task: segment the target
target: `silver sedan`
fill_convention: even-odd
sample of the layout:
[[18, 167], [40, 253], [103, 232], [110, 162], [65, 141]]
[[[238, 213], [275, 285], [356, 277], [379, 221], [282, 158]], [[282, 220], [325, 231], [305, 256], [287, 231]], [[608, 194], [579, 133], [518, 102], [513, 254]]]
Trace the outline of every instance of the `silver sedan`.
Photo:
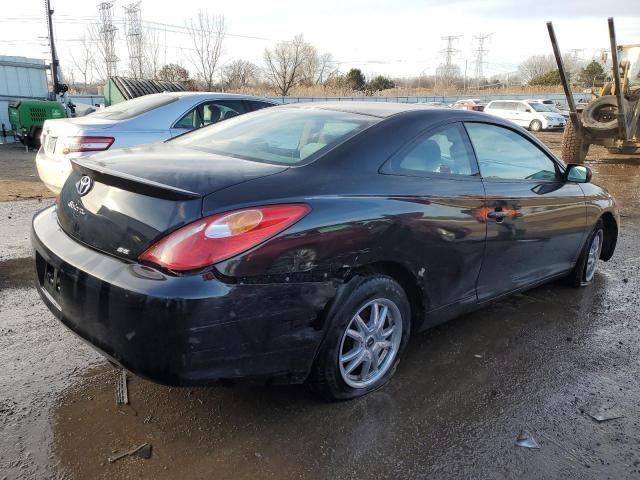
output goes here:
[[48, 120], [44, 123], [40, 149], [36, 157], [36, 161], [39, 177], [53, 193], [59, 193], [71, 169], [71, 159], [88, 156], [101, 151], [163, 141], [191, 130], [212, 124], [248, 112], [275, 105], [273, 101], [264, 98], [231, 94], [191, 92], [173, 92], [148, 95], [120, 103], [82, 117]]

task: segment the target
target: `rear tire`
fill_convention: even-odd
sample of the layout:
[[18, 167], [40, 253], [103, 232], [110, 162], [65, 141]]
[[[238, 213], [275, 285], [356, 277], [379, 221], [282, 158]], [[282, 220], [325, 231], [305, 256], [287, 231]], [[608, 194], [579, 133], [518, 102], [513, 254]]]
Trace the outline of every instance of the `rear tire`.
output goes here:
[[359, 397], [381, 388], [393, 375], [410, 335], [411, 311], [408, 299], [402, 287], [393, 278], [383, 275], [375, 275], [353, 280], [359, 282], [345, 298], [339, 300], [341, 304], [336, 305], [327, 321], [329, 330], [319, 351], [310, 376], [311, 387], [326, 400], [345, 400]]
[[590, 145], [582, 139], [578, 134], [576, 126], [571, 118], [569, 118], [566, 124], [563, 136], [561, 154], [561, 158], [568, 163], [576, 163], [580, 164], [584, 163]]
[[576, 288], [584, 287], [592, 284], [594, 279], [601, 253], [604, 240], [604, 224], [600, 218], [589, 236], [578, 259], [574, 268], [569, 277], [569, 281], [572, 286]]
[[538, 120], [534, 120], [530, 123], [529, 128], [529, 130], [534, 132], [538, 132], [542, 130], [542, 123]]

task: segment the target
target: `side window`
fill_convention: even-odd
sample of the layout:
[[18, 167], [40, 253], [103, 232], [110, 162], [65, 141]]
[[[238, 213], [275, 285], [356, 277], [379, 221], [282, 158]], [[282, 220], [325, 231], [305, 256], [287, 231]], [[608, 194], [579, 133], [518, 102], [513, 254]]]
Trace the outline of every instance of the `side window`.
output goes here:
[[204, 104], [203, 107], [203, 122], [205, 126], [246, 113], [246, 108], [243, 101], [217, 101]]
[[467, 175], [473, 175], [476, 170], [474, 167], [475, 161], [464, 131], [459, 124], [453, 124], [429, 133], [411, 146], [408, 150], [393, 158], [387, 170], [403, 174], [418, 173]]
[[517, 103], [517, 111], [520, 112], [526, 112], [529, 107], [523, 103]]
[[184, 115], [173, 127], [187, 130], [191, 130], [196, 128], [200, 128], [202, 125], [201, 115], [198, 107], [196, 107]]
[[252, 111], [253, 111], [273, 106], [272, 104], [264, 102], [251, 100], [248, 102]]
[[476, 153], [481, 175], [485, 178], [493, 178], [515, 180], [552, 180], [558, 177], [556, 165], [541, 149], [519, 134], [509, 129], [495, 125], [480, 123], [464, 123]]

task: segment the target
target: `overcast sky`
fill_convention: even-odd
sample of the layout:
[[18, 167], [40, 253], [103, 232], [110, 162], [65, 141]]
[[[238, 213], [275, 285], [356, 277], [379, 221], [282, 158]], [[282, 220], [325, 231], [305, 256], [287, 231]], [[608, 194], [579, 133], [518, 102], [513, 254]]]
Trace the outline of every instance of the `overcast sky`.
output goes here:
[[[461, 35], [454, 46], [459, 50], [454, 60], [464, 69], [466, 59], [473, 72], [474, 34], [492, 34], [487, 43], [484, 69], [485, 75], [515, 71], [519, 63], [529, 55], [551, 53], [545, 22], [552, 19], [562, 50], [583, 49], [578, 53], [587, 59], [608, 46], [607, 16], [615, 16], [618, 41], [622, 43], [640, 43], [640, 0], [603, 1], [599, 0], [464, 0], [432, 1], [398, 0], [390, 1], [368, 0], [324, 0], [317, 2], [294, 0], [237, 0], [225, 2], [206, 0], [142, 0], [142, 20], [183, 27], [186, 18], [202, 10], [225, 15], [229, 34], [224, 45], [223, 63], [239, 57], [261, 64], [264, 48], [300, 33], [321, 52], [331, 52], [344, 72], [353, 66], [362, 68], [367, 74], [384, 74], [392, 76], [410, 76], [433, 72], [442, 59], [441, 51], [445, 45], [441, 37], [447, 35]], [[46, 27], [42, 0], [12, 1], [0, 18], [0, 54], [41, 58], [47, 58]], [[52, 0], [59, 55], [63, 69], [71, 68], [71, 55], [78, 52], [79, 39], [83, 37], [87, 24], [97, 19], [97, 2], [89, 0]], [[193, 72], [189, 36], [174, 29], [153, 24], [163, 45], [161, 62], [179, 62]], [[126, 69], [126, 49], [123, 30], [124, 6], [132, 0], [116, 0], [114, 12], [118, 28], [118, 53], [122, 60], [119, 69]]]

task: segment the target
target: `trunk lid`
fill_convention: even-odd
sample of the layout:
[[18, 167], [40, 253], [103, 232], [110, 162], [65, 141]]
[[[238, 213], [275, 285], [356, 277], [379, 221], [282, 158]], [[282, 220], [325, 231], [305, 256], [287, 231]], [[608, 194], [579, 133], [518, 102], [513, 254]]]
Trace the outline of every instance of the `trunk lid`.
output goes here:
[[253, 179], [282, 172], [288, 168], [216, 155], [182, 147], [159, 145], [117, 150], [82, 159], [73, 160], [73, 170], [62, 190], [58, 204], [58, 221], [65, 232], [80, 242], [106, 253], [124, 258], [135, 259], [167, 233], [202, 217], [202, 198], [207, 194]]
[[68, 137], [93, 136], [109, 136], [109, 130], [119, 122], [95, 118], [87, 117], [70, 118], [47, 120], [43, 123], [42, 138], [42, 147], [48, 159], [62, 161], [66, 156], [62, 153]]

